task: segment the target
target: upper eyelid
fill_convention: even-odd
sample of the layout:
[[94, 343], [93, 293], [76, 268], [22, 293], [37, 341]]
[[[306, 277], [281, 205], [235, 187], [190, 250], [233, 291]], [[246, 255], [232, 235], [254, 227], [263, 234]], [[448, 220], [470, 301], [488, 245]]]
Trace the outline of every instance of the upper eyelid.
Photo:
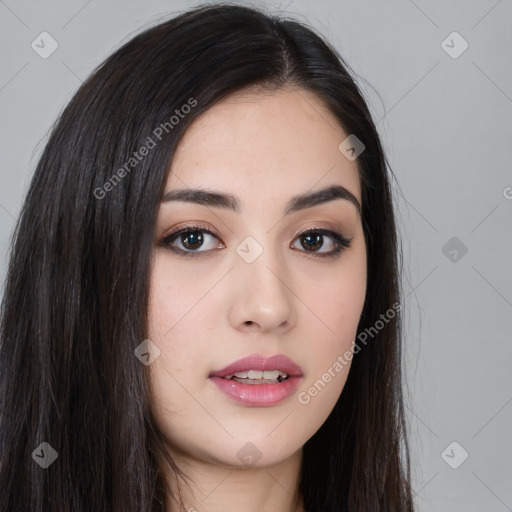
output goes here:
[[196, 225], [186, 225], [188, 226], [179, 227], [163, 237], [164, 240], [166, 240], [176, 236], [179, 234], [188, 232], [201, 231], [206, 232], [220, 239], [220, 235], [214, 230], [210, 228], [204, 226]]

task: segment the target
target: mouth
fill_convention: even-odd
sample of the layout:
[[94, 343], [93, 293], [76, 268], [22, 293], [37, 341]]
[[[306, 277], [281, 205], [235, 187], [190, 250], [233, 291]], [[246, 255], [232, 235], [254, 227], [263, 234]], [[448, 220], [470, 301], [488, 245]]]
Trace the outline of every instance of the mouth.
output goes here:
[[227, 380], [233, 380], [240, 383], [253, 385], [264, 384], [272, 384], [279, 383], [290, 378], [290, 377], [286, 372], [279, 370], [260, 371], [256, 370], [249, 370], [247, 371], [237, 372], [233, 374], [222, 377]]
[[264, 357], [257, 354], [251, 354], [232, 363], [220, 370], [211, 373], [209, 377], [219, 377], [228, 380], [234, 380], [249, 384], [257, 384], [281, 382], [291, 377], [303, 377], [302, 369], [292, 360], [286, 356], [282, 355], [275, 355], [271, 357]]
[[277, 355], [267, 358], [254, 354], [238, 360], [222, 369], [211, 373], [209, 378], [221, 391], [239, 403], [250, 406], [268, 406], [277, 404], [292, 394], [300, 383], [303, 376], [302, 369], [289, 358], [283, 355]]

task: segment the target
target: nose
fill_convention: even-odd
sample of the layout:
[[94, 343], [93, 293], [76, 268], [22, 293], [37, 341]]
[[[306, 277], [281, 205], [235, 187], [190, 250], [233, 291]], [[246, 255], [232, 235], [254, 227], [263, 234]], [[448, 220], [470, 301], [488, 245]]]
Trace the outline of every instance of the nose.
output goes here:
[[270, 332], [283, 333], [293, 328], [296, 322], [296, 313], [294, 297], [290, 274], [286, 270], [285, 265], [276, 257], [272, 255], [270, 250], [265, 250], [254, 262], [248, 263], [238, 256], [235, 263], [235, 267], [231, 273], [232, 285], [231, 303], [229, 313], [229, 321], [234, 328], [240, 331]]

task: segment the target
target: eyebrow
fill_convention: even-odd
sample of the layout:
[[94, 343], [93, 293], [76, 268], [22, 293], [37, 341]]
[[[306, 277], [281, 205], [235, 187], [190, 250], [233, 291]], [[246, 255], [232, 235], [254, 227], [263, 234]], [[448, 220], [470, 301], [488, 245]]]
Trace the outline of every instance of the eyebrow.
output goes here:
[[[230, 194], [215, 192], [195, 188], [171, 190], [163, 195], [161, 202], [166, 203], [173, 201], [189, 202], [207, 206], [229, 209], [237, 213], [241, 212], [241, 203], [238, 198]], [[284, 209], [284, 215], [285, 215], [328, 202], [339, 199], [347, 200], [355, 206], [360, 216], [361, 214], [361, 206], [357, 198], [347, 189], [340, 185], [334, 185], [316, 191], [307, 193], [292, 197]]]

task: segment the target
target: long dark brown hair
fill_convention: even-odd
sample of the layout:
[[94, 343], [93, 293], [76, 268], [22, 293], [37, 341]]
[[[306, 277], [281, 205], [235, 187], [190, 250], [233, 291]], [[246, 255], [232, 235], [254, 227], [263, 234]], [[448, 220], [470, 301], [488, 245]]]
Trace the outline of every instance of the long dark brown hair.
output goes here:
[[[80, 88], [56, 123], [35, 171], [14, 235], [1, 311], [0, 354], [0, 510], [12, 512], [124, 512], [163, 511], [169, 503], [161, 466], [166, 460], [177, 473], [153, 419], [147, 367], [134, 356], [134, 349], [146, 338], [150, 268], [157, 210], [175, 149], [191, 122], [227, 95], [251, 86], [273, 92], [289, 84], [318, 95], [346, 131], [364, 142], [365, 150], [357, 159], [362, 187], [362, 218], [368, 258], [367, 296], [357, 333], [374, 326], [384, 313], [400, 301], [400, 256], [390, 184], [391, 173], [373, 120], [350, 68], [328, 43], [304, 24], [255, 9], [231, 4], [202, 5], [140, 33], [109, 57]], [[402, 388], [402, 320], [398, 311], [355, 356], [342, 395], [327, 420], [304, 446], [300, 490], [307, 512], [409, 512], [413, 510]], [[57, 451], [58, 459], [45, 470], [36, 463], [32, 453], [45, 441]], [[150, 143], [149, 138], [156, 144], [142, 159], [130, 160]]]

